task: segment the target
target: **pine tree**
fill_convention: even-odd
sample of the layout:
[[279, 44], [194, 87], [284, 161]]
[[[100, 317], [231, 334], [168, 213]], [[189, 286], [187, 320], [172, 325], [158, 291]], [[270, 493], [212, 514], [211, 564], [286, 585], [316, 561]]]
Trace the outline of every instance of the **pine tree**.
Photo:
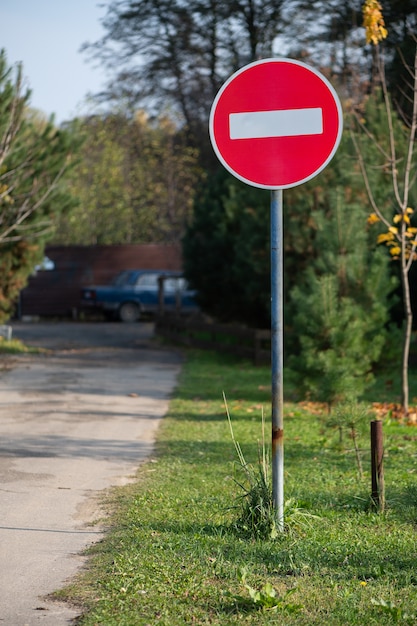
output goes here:
[[314, 399], [326, 402], [331, 406], [335, 402], [358, 398], [373, 381], [372, 368], [378, 361], [387, 336], [386, 326], [389, 312], [389, 296], [395, 285], [395, 280], [389, 274], [387, 260], [380, 250], [372, 250], [366, 225], [366, 208], [354, 201], [346, 201], [345, 190], [339, 187], [324, 193], [322, 205], [312, 216], [316, 223], [316, 245], [320, 254], [306, 271], [300, 282], [292, 291], [293, 329], [298, 342], [298, 355], [289, 358], [289, 363], [296, 371], [300, 389]]
[[70, 208], [73, 203], [71, 196], [66, 192], [63, 175], [70, 165], [72, 154], [78, 144], [75, 133], [55, 128], [52, 120], [46, 121], [37, 117], [27, 109], [30, 93], [23, 91], [22, 66], [15, 68], [8, 67], [5, 52], [1, 51], [0, 57], [0, 322], [7, 320], [20, 290], [24, 287], [28, 276], [33, 270], [35, 263], [42, 258], [45, 241], [53, 232], [54, 220], [57, 214]]

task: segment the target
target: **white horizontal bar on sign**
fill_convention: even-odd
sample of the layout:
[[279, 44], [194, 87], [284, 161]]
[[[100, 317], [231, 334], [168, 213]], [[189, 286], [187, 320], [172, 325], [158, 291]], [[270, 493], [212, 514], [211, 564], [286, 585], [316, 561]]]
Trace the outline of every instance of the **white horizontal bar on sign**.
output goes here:
[[323, 121], [322, 108], [304, 108], [302, 109], [296, 109], [276, 110], [255, 112], [233, 113], [229, 114], [229, 125], [230, 139], [248, 139], [323, 134]]

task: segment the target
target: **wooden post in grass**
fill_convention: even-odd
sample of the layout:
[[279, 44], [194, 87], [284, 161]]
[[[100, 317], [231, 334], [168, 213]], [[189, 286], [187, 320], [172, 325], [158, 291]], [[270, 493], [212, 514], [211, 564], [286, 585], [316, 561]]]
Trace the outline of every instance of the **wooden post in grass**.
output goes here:
[[384, 453], [383, 448], [383, 439], [382, 420], [373, 420], [371, 423], [371, 464], [372, 486], [372, 500], [375, 507], [381, 512], [383, 512], [385, 507], [385, 491], [384, 480], [383, 457]]

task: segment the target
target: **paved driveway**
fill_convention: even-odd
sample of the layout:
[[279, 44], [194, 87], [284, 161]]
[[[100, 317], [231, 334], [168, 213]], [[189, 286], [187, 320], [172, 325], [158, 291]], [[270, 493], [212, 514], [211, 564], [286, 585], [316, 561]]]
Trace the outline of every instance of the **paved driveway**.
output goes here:
[[152, 452], [154, 438], [160, 419], [167, 411], [169, 399], [176, 382], [181, 362], [179, 354], [158, 348], [152, 341], [153, 325], [146, 323], [127, 325], [120, 324], [66, 323], [31, 324], [15, 323], [12, 335], [30, 344], [49, 348], [47, 355], [1, 357], [0, 389], [0, 622], [12, 626], [39, 625], [54, 626], [69, 625], [78, 612], [67, 605], [48, 601], [45, 596], [64, 585], [84, 563], [81, 550], [102, 537], [100, 527], [91, 523], [103, 516], [100, 504], [104, 489], [131, 480], [140, 462]]

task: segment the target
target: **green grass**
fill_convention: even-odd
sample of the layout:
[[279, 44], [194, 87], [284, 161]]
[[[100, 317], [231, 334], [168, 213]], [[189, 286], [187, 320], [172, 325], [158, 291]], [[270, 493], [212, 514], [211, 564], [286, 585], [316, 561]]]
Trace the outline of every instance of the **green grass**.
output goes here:
[[38, 353], [45, 352], [45, 350], [41, 348], [31, 347], [26, 345], [17, 339], [6, 340], [6, 339], [0, 336], [0, 354], [17, 354], [34, 353]]
[[[417, 603], [417, 428], [388, 421], [384, 424], [385, 450], [386, 513], [377, 515], [370, 506], [370, 460], [367, 423], [358, 428], [364, 473], [364, 481], [359, 481], [354, 448], [347, 430], [341, 443], [338, 429], [330, 426], [327, 413], [313, 412], [314, 406], [285, 402], [285, 465], [286, 531], [273, 539], [252, 539], [235, 528], [241, 491], [235, 481], [241, 478], [222, 399], [225, 391], [235, 436], [247, 461], [257, 465], [262, 409], [269, 424], [270, 370], [209, 353], [189, 352], [168, 416], [163, 420], [154, 456], [140, 467], [136, 483], [110, 493], [110, 528], [104, 541], [92, 547], [87, 571], [64, 595], [70, 600], [83, 604], [87, 611], [78, 623], [83, 626], [116, 626], [270, 624], [290, 626], [417, 624]], [[410, 389], [416, 381], [416, 375], [411, 376]]]

